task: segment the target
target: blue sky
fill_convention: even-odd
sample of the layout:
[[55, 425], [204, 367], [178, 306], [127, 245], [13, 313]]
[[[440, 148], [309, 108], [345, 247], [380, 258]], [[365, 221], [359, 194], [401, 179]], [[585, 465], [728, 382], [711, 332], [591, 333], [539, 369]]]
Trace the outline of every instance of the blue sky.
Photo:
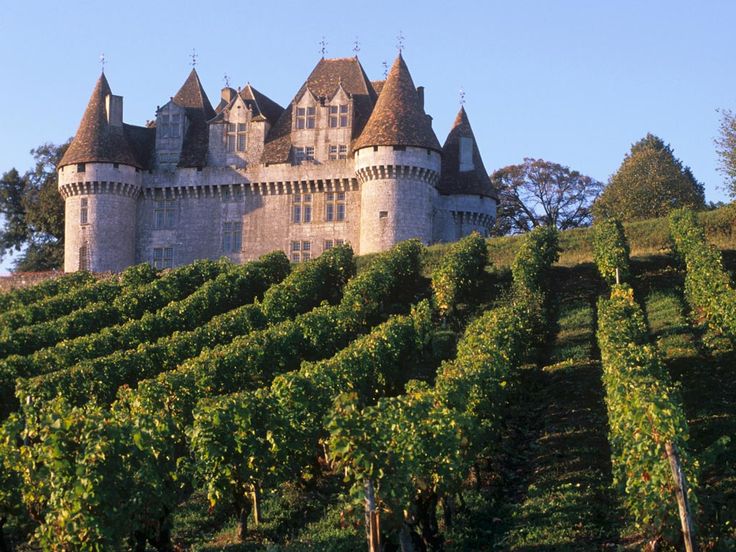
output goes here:
[[176, 92], [190, 70], [192, 48], [197, 49], [197, 69], [212, 103], [216, 103], [225, 73], [234, 87], [249, 83], [284, 106], [289, 102], [318, 60], [321, 36], [327, 40], [327, 57], [351, 57], [356, 37], [360, 46], [359, 57], [370, 79], [382, 78], [384, 60], [390, 65], [396, 54], [397, 34], [403, 33], [405, 58], [416, 84], [426, 86], [426, 107], [440, 141], [444, 140], [459, 106], [459, 88], [465, 89], [466, 107], [488, 171], [519, 162], [525, 157], [542, 158], [569, 166], [604, 182], [616, 170], [632, 144], [650, 131], [662, 137], [705, 186], [707, 200], [726, 200], [713, 143], [718, 131], [718, 108], [736, 108], [736, 72], [734, 68], [736, 2], [730, 1], [498, 1], [388, 1], [319, 3], [282, 1], [260, 2], [127, 1], [114, 3], [66, 0], [30, 2], [5, 2], [0, 13], [0, 54], [4, 86], [0, 86], [0, 171], [31, 167], [30, 149], [46, 141], [59, 142], [74, 134], [100, 70], [99, 53], [105, 52], [107, 76], [114, 93], [125, 96], [125, 122], [142, 124]]

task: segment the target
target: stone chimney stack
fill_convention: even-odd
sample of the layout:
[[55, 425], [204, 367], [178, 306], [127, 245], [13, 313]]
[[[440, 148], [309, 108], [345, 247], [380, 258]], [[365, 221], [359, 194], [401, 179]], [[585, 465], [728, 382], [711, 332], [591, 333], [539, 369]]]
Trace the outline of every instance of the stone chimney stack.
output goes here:
[[122, 127], [123, 123], [123, 98], [124, 97], [110, 94], [105, 97], [105, 104], [108, 124], [113, 127]]

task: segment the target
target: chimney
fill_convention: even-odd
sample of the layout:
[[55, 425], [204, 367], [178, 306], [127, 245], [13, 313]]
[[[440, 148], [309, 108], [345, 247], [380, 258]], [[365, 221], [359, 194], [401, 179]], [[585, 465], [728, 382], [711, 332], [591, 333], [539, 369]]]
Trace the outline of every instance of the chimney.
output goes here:
[[123, 97], [110, 94], [105, 97], [107, 120], [108, 124], [113, 127], [122, 127], [123, 123]]
[[221, 92], [221, 96], [222, 100], [229, 104], [233, 99], [235, 99], [237, 93], [233, 88], [229, 87], [224, 87]]
[[421, 109], [424, 110], [424, 86], [418, 86], [416, 89], [418, 94], [419, 104]]

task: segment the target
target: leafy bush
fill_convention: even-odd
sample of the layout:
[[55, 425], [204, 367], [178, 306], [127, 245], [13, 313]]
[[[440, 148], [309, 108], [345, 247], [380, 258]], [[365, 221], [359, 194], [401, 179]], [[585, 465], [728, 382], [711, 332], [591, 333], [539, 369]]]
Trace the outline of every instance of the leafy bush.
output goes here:
[[618, 269], [619, 282], [627, 282], [630, 276], [629, 259], [629, 247], [621, 221], [614, 219], [605, 219], [595, 223], [593, 227], [594, 261], [603, 279], [610, 284], [616, 283], [616, 275]]
[[724, 270], [720, 253], [706, 242], [703, 228], [699, 225], [693, 212], [687, 209], [672, 211], [670, 218], [670, 229], [676, 250], [683, 259], [686, 266], [685, 295], [696, 317], [707, 321], [711, 327], [727, 336], [732, 342], [736, 343], [736, 291], [732, 286], [728, 273]]
[[432, 289], [439, 314], [444, 317], [454, 309], [458, 302], [469, 300], [476, 291], [488, 260], [488, 254], [486, 242], [478, 233], [474, 232], [451, 246], [441, 260], [439, 266], [432, 274]]
[[674, 496], [671, 471], [665, 449], [668, 442], [677, 446], [689, 485], [688, 494], [690, 500], [695, 501], [696, 477], [696, 465], [687, 452], [688, 427], [681, 403], [655, 347], [648, 343], [648, 332], [641, 309], [634, 300], [632, 290], [626, 285], [613, 286], [610, 299], [601, 299], [598, 304], [598, 339], [602, 361], [614, 479], [627, 509], [637, 525], [649, 539], [679, 534], [678, 508]]

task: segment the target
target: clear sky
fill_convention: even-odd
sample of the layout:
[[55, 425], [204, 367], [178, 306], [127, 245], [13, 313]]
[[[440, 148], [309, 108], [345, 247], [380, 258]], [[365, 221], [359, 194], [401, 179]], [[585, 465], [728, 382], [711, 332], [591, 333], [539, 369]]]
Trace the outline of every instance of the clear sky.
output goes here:
[[216, 105], [225, 73], [234, 87], [249, 83], [285, 107], [320, 58], [320, 39], [325, 36], [327, 57], [350, 57], [357, 38], [361, 63], [371, 79], [383, 78], [383, 62], [391, 63], [397, 52], [397, 34], [404, 34], [404, 56], [416, 84], [426, 86], [426, 110], [433, 116], [435, 132], [443, 143], [459, 106], [459, 89], [464, 88], [466, 107], [488, 171], [533, 157], [561, 163], [603, 181], [616, 171], [631, 144], [650, 132], [662, 137], [705, 186], [707, 201], [726, 200], [713, 143], [718, 131], [718, 108], [736, 108], [736, 73], [734, 69], [736, 1], [620, 0], [409, 1], [331, 2], [278, 1], [262, 2], [207, 2], [155, 0], [111, 2], [71, 0], [4, 1], [0, 12], [0, 59], [3, 79], [0, 88], [0, 171], [30, 168], [30, 149], [44, 142], [61, 142], [74, 134], [100, 71], [99, 54], [105, 53], [105, 71], [114, 94], [124, 95], [124, 116], [127, 123], [143, 124], [176, 92], [190, 71], [192, 48], [197, 50], [197, 69], [212, 103]]

